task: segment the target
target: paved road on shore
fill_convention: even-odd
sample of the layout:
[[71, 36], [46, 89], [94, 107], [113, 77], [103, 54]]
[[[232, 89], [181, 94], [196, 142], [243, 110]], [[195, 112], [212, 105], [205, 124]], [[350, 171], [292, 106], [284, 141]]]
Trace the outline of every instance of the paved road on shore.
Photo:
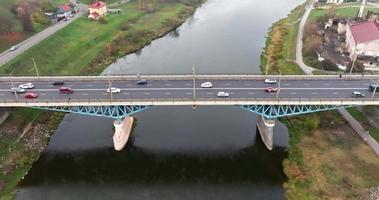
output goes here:
[[29, 38], [25, 40], [18, 44], [17, 43], [18, 48], [14, 51], [7, 50], [1, 53], [0, 56], [0, 67], [24, 52], [35, 45], [42, 41], [53, 34], [65, 27], [82, 16], [87, 13], [87, 6], [83, 4], [79, 4], [79, 11], [74, 17], [67, 21], [63, 21], [63, 20], [49, 27]]

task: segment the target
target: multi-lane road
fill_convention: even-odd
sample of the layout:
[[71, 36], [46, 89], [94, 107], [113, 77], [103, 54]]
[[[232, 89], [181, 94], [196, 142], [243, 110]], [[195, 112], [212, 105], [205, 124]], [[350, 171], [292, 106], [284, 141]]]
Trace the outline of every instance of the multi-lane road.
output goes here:
[[[71, 94], [61, 94], [59, 91], [60, 86], [52, 86], [53, 80], [37, 80], [33, 81], [35, 88], [28, 91], [38, 93], [39, 97], [35, 100], [25, 100], [22, 94], [16, 95], [10, 92], [11, 88], [25, 82], [16, 80], [10, 81], [0, 81], [0, 102], [16, 102], [17, 98], [19, 102], [50, 102], [52, 105], [55, 102], [64, 102], [77, 103], [83, 105], [87, 102], [95, 103], [96, 102], [123, 102], [127, 103], [134, 102], [146, 102], [145, 104], [191, 104], [194, 100], [200, 104], [212, 104], [217, 101], [215, 104], [234, 104], [238, 101], [249, 101], [253, 102], [260, 101], [259, 105], [265, 102], [293, 101], [311, 101], [315, 104], [320, 101], [325, 101], [321, 104], [326, 104], [327, 100], [339, 101], [342, 104], [341, 100], [355, 101], [358, 102], [375, 100], [379, 96], [375, 95], [374, 99], [371, 98], [372, 94], [368, 89], [370, 84], [375, 84], [376, 80], [366, 79], [359, 80], [355, 79], [351, 80], [347, 79], [284, 79], [280, 81], [280, 87], [279, 84], [265, 84], [263, 79], [247, 79], [243, 80], [231, 79], [219, 80], [221, 79], [196, 79], [194, 88], [193, 79], [164, 80], [160, 79], [148, 79], [148, 85], [137, 85], [135, 80], [119, 80], [109, 81], [105, 79], [98, 79], [94, 80], [66, 80], [64, 86], [72, 88], [75, 92]], [[107, 89], [110, 85], [117, 88], [121, 89], [121, 93], [107, 94]], [[268, 93], [264, 89], [271, 86], [280, 88], [279, 93]], [[201, 88], [200, 84], [206, 81], [212, 81], [213, 88]], [[352, 91], [358, 91], [366, 95], [362, 98], [352, 98]], [[231, 96], [227, 98], [221, 98], [216, 95], [219, 91], [228, 92]], [[58, 78], [54, 80], [62, 80], [62, 78]]]

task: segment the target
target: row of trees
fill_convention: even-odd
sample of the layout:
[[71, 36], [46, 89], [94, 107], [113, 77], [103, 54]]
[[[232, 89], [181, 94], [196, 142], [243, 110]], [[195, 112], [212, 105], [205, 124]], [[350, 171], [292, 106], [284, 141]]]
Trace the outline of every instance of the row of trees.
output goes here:
[[54, 11], [55, 7], [54, 3], [50, 0], [17, 0], [11, 7], [7, 8], [3, 8], [4, 11], [0, 11], [0, 38], [9, 34], [15, 31], [16, 25], [16, 21], [14, 20], [19, 20], [22, 26], [24, 31], [29, 32], [34, 32], [33, 21], [37, 23], [46, 24], [50, 23], [50, 20], [42, 13], [49, 11]]

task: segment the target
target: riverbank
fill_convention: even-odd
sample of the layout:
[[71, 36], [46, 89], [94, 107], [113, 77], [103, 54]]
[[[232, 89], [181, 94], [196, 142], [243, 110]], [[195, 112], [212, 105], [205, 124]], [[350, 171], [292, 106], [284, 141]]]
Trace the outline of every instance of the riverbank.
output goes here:
[[[35, 74], [30, 62], [34, 57], [39, 67], [39, 72], [44, 75], [51, 74], [69, 75], [84, 74], [98, 74], [117, 58], [136, 51], [147, 45], [153, 40], [162, 36], [181, 25], [196, 9], [203, 1], [184, 0], [179, 2], [169, 3], [160, 3], [153, 12], [142, 11], [138, 9], [138, 0], [122, 5], [124, 12], [119, 15], [109, 15], [106, 25], [95, 22], [91, 22], [84, 18], [74, 22], [34, 47], [28, 50], [6, 65], [1, 67], [0, 73], [9, 73], [11, 69], [16, 74]], [[0, 147], [1, 157], [0, 166], [3, 172], [0, 176], [0, 199], [13, 199], [17, 184], [26, 174], [48, 143], [49, 138], [61, 120], [64, 114], [53, 113], [32, 109], [17, 108], [12, 111], [10, 117], [0, 127], [1, 138]]]
[[[287, 199], [357, 199], [367, 197], [369, 189], [379, 185], [379, 161], [373, 151], [354, 132], [340, 115], [335, 111], [329, 111], [316, 114], [312, 114], [295, 117], [283, 118], [282, 122], [288, 126], [290, 140], [289, 138], [288, 158], [283, 163], [284, 171], [288, 178], [284, 185]], [[292, 74], [300, 70], [303, 73], [297, 65], [288, 65], [287, 62], [295, 57], [293, 51], [286, 51], [285, 46], [296, 46], [296, 39], [293, 41], [294, 34], [289, 34], [291, 29], [287, 24], [296, 24], [298, 30], [298, 22], [304, 9], [304, 5], [294, 9], [288, 17], [277, 22], [271, 28], [267, 39], [265, 51], [263, 52], [261, 61], [262, 71], [271, 74]], [[276, 51], [275, 46], [281, 47]], [[273, 61], [267, 62], [268, 57]], [[269, 62], [269, 68], [265, 68]]]

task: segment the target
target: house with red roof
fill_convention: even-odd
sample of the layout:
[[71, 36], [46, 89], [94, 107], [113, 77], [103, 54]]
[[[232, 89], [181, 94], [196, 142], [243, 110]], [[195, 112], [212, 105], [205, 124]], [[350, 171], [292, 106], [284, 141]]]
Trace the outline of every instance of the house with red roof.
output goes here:
[[89, 14], [88, 18], [92, 19], [93, 20], [97, 20], [102, 17], [106, 15], [107, 11], [106, 3], [102, 1], [94, 1], [89, 7]]
[[360, 56], [379, 57], [379, 23], [376, 21], [365, 21], [348, 25], [346, 29], [346, 45], [350, 53], [351, 59], [355, 55]]
[[72, 7], [66, 4], [62, 4], [64, 5], [61, 5], [58, 9], [56, 13], [57, 18], [67, 18], [72, 16], [72, 13], [73, 9], [71, 8]]

